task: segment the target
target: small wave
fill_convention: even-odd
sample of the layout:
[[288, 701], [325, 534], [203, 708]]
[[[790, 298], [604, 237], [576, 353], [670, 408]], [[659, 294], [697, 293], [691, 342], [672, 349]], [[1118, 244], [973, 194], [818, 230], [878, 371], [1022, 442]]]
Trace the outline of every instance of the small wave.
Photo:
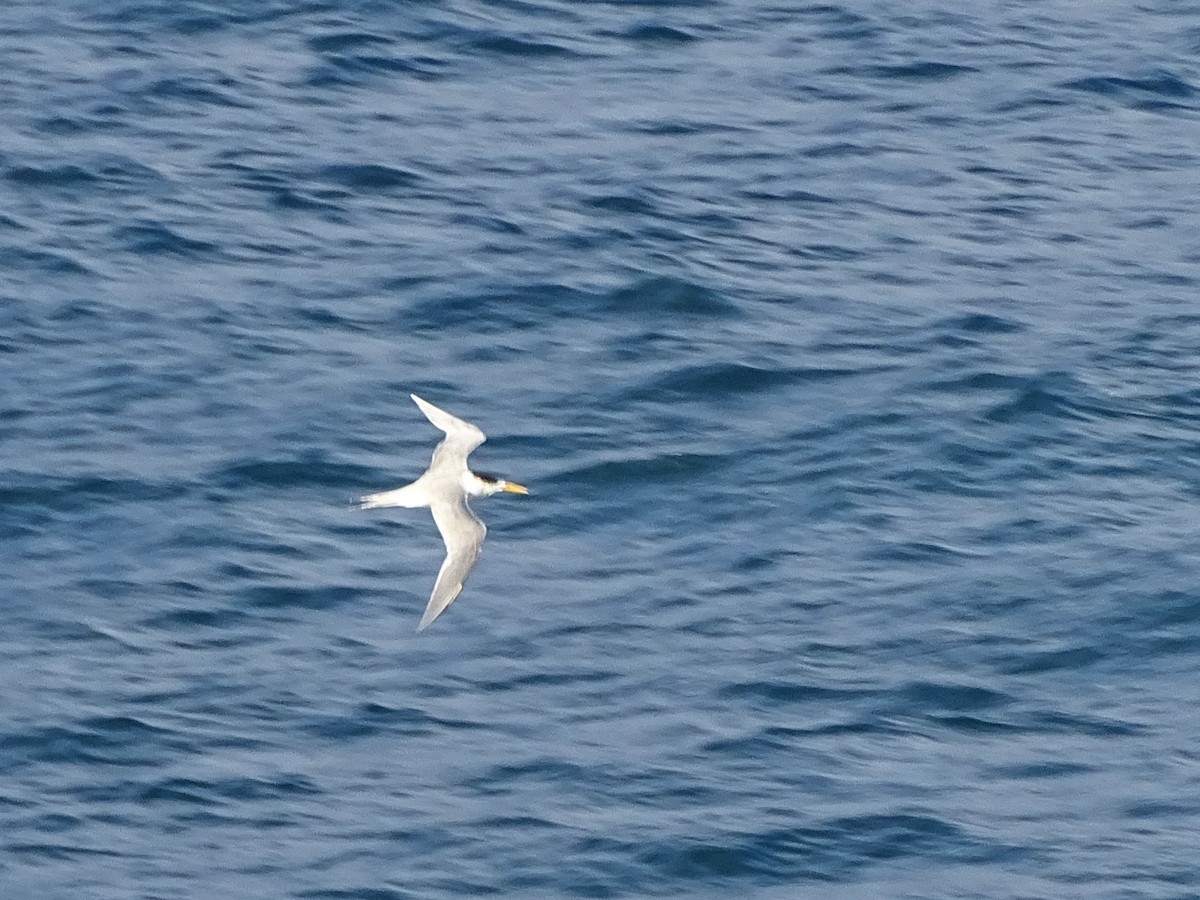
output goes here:
[[66, 725], [40, 725], [28, 729], [0, 733], [0, 769], [10, 771], [15, 767], [34, 763], [152, 765], [159, 754], [174, 742], [174, 733], [167, 729], [154, 726], [132, 716], [103, 716], [85, 719]]
[[863, 67], [864, 74], [885, 79], [896, 79], [926, 81], [943, 81], [978, 72], [976, 67], [929, 61], [919, 61], [907, 64], [871, 66]]
[[753, 832], [728, 832], [704, 838], [684, 836], [656, 841], [638, 850], [638, 859], [665, 878], [704, 883], [718, 883], [749, 878], [770, 882], [799, 881], [830, 882], [845, 881], [880, 863], [917, 856], [928, 865], [930, 860], [989, 862], [1027, 853], [1027, 848], [1000, 844], [982, 834], [975, 834], [948, 820], [932, 816], [897, 813], [880, 813], [832, 819], [807, 825], [771, 828]]
[[1018, 333], [1026, 329], [1022, 323], [995, 314], [974, 312], [962, 314], [945, 319], [932, 327], [947, 334], [988, 335]]
[[620, 460], [607, 460], [577, 468], [561, 474], [559, 478], [568, 478], [574, 484], [582, 486], [589, 484], [605, 485], [611, 487], [624, 484], [635, 483], [647, 485], [652, 488], [666, 481], [698, 481], [728, 466], [729, 458], [726, 454], [671, 453], [650, 457], [643, 457]]
[[343, 714], [326, 716], [309, 720], [300, 726], [311, 735], [329, 740], [348, 741], [372, 737], [381, 734], [409, 737], [426, 736], [436, 734], [445, 726], [441, 720], [415, 708], [386, 706], [376, 703], [364, 703]]
[[5, 170], [4, 177], [13, 183], [23, 186], [39, 187], [46, 186], [58, 188], [70, 186], [91, 185], [101, 181], [98, 175], [78, 165], [67, 164], [58, 166], [40, 167], [25, 165], [14, 166]]
[[710, 363], [684, 367], [660, 375], [639, 388], [637, 392], [639, 396], [676, 398], [686, 397], [717, 401], [742, 397], [749, 394], [766, 393], [785, 386], [845, 379], [886, 370], [876, 367], [868, 369], [830, 366], [811, 366], [780, 368], [771, 368], [740, 363]]
[[699, 40], [696, 36], [681, 29], [659, 24], [645, 24], [632, 27], [620, 33], [620, 37], [631, 42], [646, 44], [688, 44]]
[[619, 288], [601, 297], [601, 304], [610, 312], [635, 312], [641, 316], [653, 314], [702, 318], [740, 318], [740, 311], [735, 303], [712, 288], [692, 282], [669, 276], [661, 276], [643, 280], [631, 285]]
[[372, 886], [370, 887], [303, 890], [293, 895], [301, 900], [419, 900], [421, 894], [388, 887]]
[[341, 164], [325, 166], [316, 173], [320, 179], [359, 192], [386, 191], [414, 187], [422, 181], [422, 177], [414, 172], [386, 165], [369, 163]]
[[1091, 394], [1082, 383], [1069, 374], [1061, 372], [1051, 372], [1032, 376], [1017, 376], [1012, 395], [1005, 400], [990, 407], [984, 415], [990, 422], [1011, 423], [1034, 417], [1083, 420], [1112, 413], [1112, 406]]
[[586, 207], [607, 212], [624, 214], [651, 215], [657, 212], [655, 207], [645, 199], [627, 194], [606, 194], [585, 199], [581, 202]]
[[247, 459], [231, 463], [209, 473], [206, 480], [227, 487], [261, 486], [279, 488], [320, 485], [341, 487], [353, 483], [366, 483], [371, 470], [361, 466], [335, 463], [324, 459], [299, 460], [291, 459]]
[[216, 88], [212, 80], [203, 80], [191, 77], [173, 77], [158, 80], [144, 88], [143, 93], [147, 96], [162, 100], [192, 104], [244, 109], [251, 108], [250, 104], [241, 100], [229, 91]]
[[14, 473], [9, 476], [8, 483], [0, 487], [0, 506], [7, 508], [24, 507], [38, 507], [60, 511], [72, 511], [89, 508], [102, 503], [124, 502], [141, 503], [176, 499], [185, 492], [180, 484], [155, 482], [140, 479], [90, 475], [68, 478], [40, 475], [18, 476]]
[[731, 684], [722, 687], [719, 692], [720, 696], [738, 699], [760, 700], [772, 705], [789, 705], [799, 703], [840, 703], [849, 699], [856, 699], [868, 696], [870, 692], [857, 689], [831, 688], [790, 682], [758, 680]]
[[1171, 73], [1161, 72], [1154, 75], [1137, 78], [1110, 76], [1092, 76], [1064, 82], [1063, 88], [1106, 96], [1127, 97], [1133, 94], [1146, 94], [1175, 99], [1189, 98], [1195, 95], [1195, 89], [1185, 80]]
[[358, 31], [339, 31], [310, 38], [306, 42], [310, 49], [318, 53], [342, 53], [349, 50], [393, 44], [393, 39], [387, 36], [370, 32]]
[[152, 221], [144, 221], [133, 224], [120, 226], [113, 230], [113, 237], [123, 250], [140, 255], [158, 256], [165, 255], [188, 257], [204, 257], [216, 255], [220, 248], [215, 243], [186, 237], [163, 223]]
[[90, 268], [64, 252], [30, 248], [26, 246], [0, 246], [0, 267], [9, 270], [25, 270], [35, 273], [60, 276], [84, 275], [86, 276], [95, 274]]
[[584, 58], [588, 55], [574, 50], [561, 44], [552, 42], [491, 33], [483, 33], [475, 36], [468, 42], [473, 49], [489, 55], [527, 59], [562, 58]]
[[360, 588], [334, 585], [310, 587], [302, 587], [279, 585], [249, 587], [241, 591], [240, 595], [249, 606], [268, 609], [297, 608], [317, 610], [333, 609], [341, 605], [354, 602], [362, 597], [366, 591]]

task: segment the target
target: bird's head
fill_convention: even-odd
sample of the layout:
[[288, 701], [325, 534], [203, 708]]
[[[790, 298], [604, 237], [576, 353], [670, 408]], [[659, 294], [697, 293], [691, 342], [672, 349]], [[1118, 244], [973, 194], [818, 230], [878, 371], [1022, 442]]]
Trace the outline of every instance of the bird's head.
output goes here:
[[464, 479], [464, 487], [469, 495], [476, 496], [485, 496], [501, 492], [508, 492], [522, 494], [528, 494], [529, 490], [525, 486], [496, 477], [485, 473], [469, 472]]

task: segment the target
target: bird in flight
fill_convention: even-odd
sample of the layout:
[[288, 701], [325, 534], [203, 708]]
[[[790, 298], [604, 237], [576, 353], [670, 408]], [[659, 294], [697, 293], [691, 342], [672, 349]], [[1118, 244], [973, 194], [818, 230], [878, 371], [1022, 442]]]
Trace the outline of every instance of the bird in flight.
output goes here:
[[429, 507], [444, 542], [447, 554], [439, 572], [426, 608], [417, 629], [422, 631], [439, 616], [457, 597], [480, 552], [486, 533], [486, 526], [469, 508], [468, 497], [489, 495], [501, 492], [528, 494], [527, 487], [490, 475], [473, 472], [467, 466], [468, 455], [486, 439], [484, 433], [476, 426], [452, 415], [413, 394], [412, 399], [433, 425], [445, 432], [446, 438], [435, 448], [430, 466], [417, 480], [400, 488], [367, 495], [360, 498], [360, 509], [387, 507]]

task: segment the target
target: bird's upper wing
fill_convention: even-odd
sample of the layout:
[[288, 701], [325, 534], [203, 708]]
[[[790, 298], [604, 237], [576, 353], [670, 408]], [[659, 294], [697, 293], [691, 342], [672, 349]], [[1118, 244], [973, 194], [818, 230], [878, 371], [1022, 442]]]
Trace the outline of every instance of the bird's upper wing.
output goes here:
[[457, 451], [460, 447], [464, 457], [485, 441], [485, 434], [476, 426], [444, 411], [414, 394], [410, 394], [412, 400], [416, 403], [432, 424], [446, 433], [447, 437], [444, 443], [453, 446]]
[[486, 533], [486, 527], [470, 510], [464, 497], [458, 497], [452, 500], [431, 503], [431, 511], [447, 549], [447, 555], [440, 569], [428, 603], [418, 627], [419, 631], [427, 627], [458, 595], [480, 552]]

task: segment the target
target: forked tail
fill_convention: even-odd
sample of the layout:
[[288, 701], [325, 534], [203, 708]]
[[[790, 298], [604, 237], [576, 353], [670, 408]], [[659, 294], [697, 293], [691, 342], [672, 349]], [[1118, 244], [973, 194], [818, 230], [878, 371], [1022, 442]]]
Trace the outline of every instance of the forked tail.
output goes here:
[[429, 500], [425, 491], [418, 481], [397, 489], [365, 495], [358, 499], [358, 509], [367, 509], [385, 507], [400, 507], [415, 508], [429, 505]]

